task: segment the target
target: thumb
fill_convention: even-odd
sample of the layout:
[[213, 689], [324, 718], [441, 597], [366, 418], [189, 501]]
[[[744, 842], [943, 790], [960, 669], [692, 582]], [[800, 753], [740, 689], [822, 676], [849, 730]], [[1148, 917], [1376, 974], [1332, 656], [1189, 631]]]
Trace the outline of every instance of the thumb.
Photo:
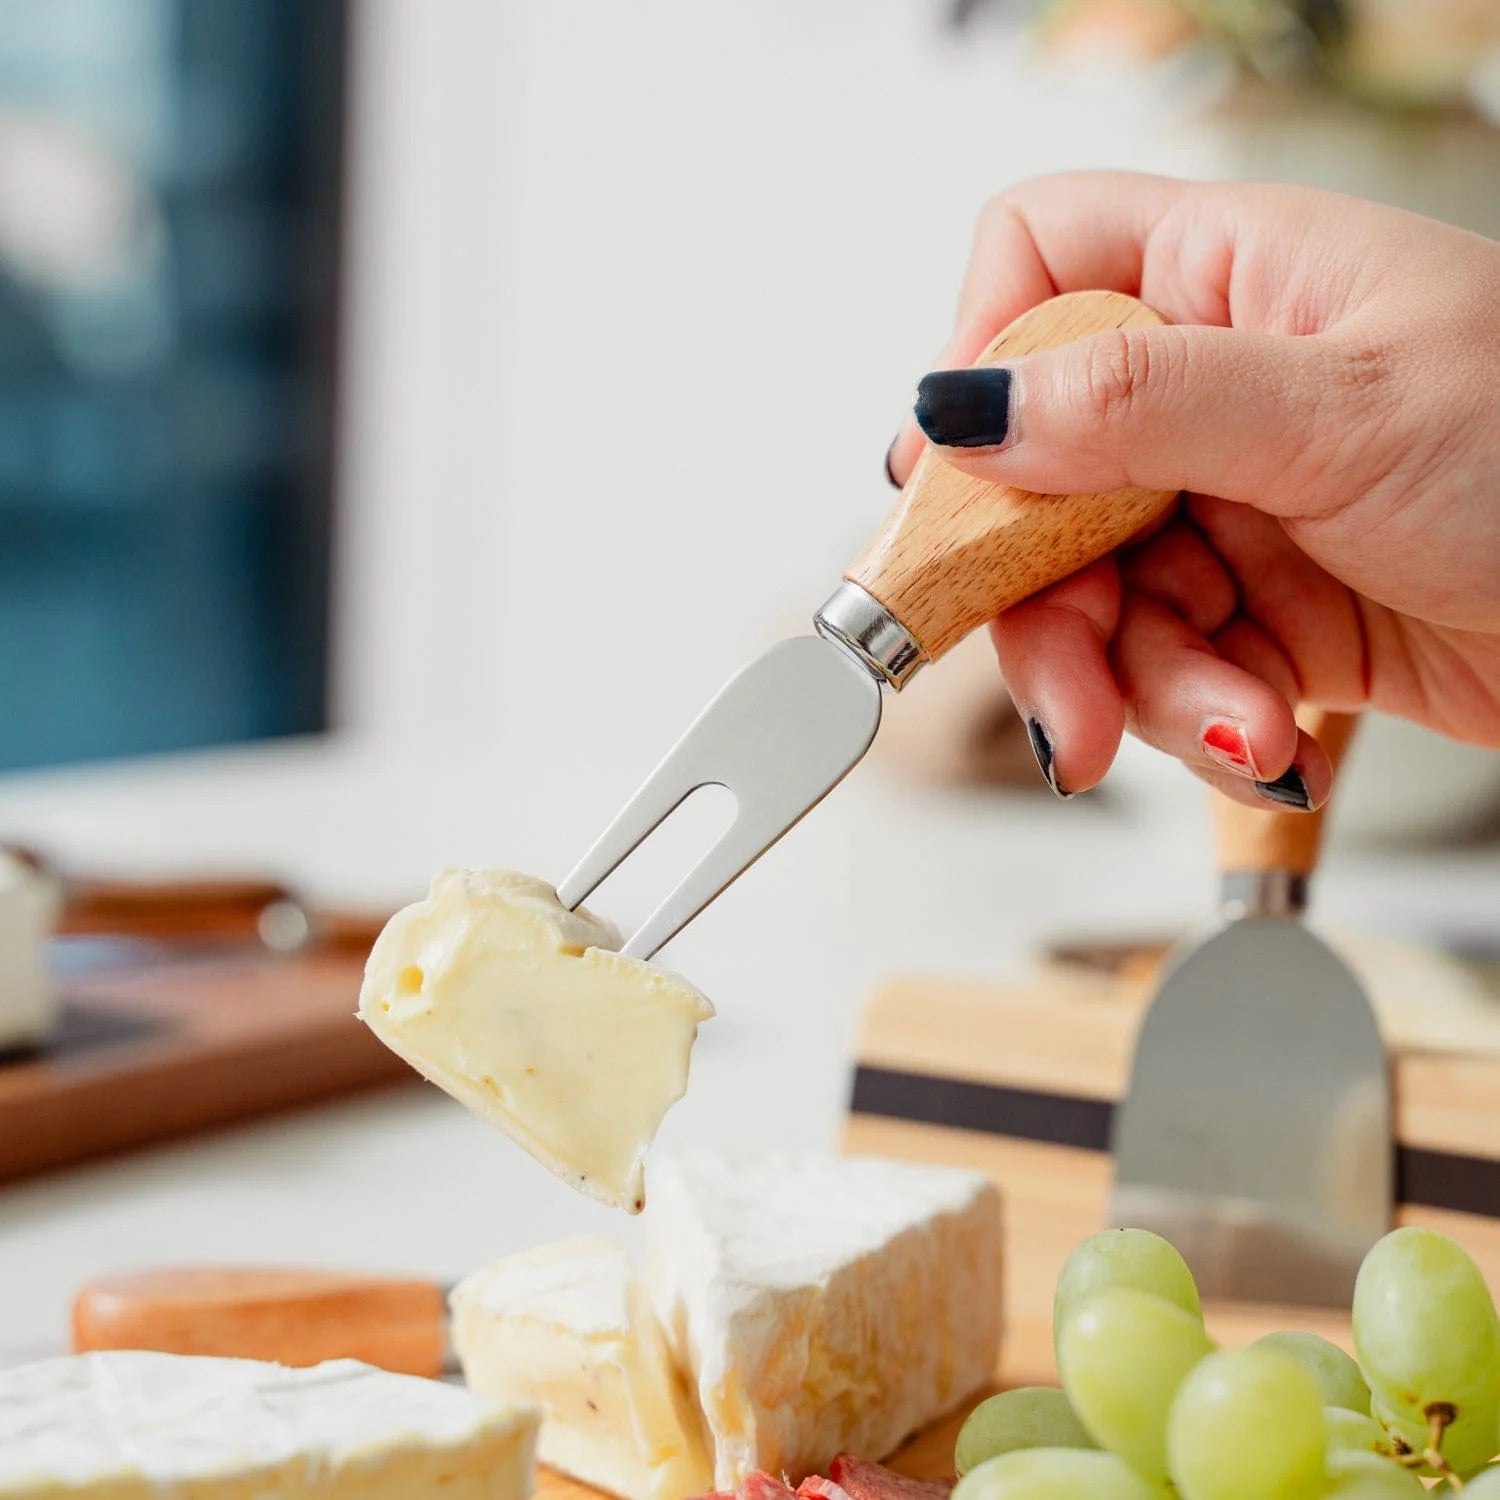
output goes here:
[[1330, 466], [1363, 428], [1369, 385], [1326, 335], [1277, 336], [1206, 327], [1169, 326], [1112, 331], [1000, 365], [931, 373], [920, 382], [914, 415], [929, 441], [944, 448], [943, 458], [977, 477], [1041, 493], [1099, 492], [1131, 487], [1201, 491], [1280, 514], [1305, 513], [1310, 503], [1338, 498], [1323, 492]]

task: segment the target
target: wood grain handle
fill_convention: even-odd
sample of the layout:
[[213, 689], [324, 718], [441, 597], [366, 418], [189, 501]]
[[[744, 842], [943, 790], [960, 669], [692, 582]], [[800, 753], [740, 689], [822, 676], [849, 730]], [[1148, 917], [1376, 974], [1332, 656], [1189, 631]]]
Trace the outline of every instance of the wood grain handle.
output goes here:
[[[1251, 807], [1214, 792], [1212, 798], [1219, 871], [1283, 872], [1306, 877], [1314, 871], [1318, 860], [1329, 801], [1316, 812], [1287, 812]], [[1320, 743], [1337, 773], [1357, 724], [1359, 715], [1309, 708], [1298, 710], [1298, 724]]]
[[433, 1282], [295, 1269], [187, 1267], [131, 1273], [93, 1281], [78, 1294], [73, 1307], [74, 1352], [107, 1349], [142, 1349], [173, 1353], [255, 1358], [300, 1367], [335, 1358], [354, 1358], [390, 1370], [433, 1377], [443, 1372], [447, 1342], [444, 1291]]
[[[844, 575], [882, 603], [916, 641], [925, 660], [936, 660], [965, 636], [1006, 609], [1129, 541], [1162, 516], [1175, 500], [1174, 492], [1128, 489], [1114, 493], [1044, 496], [976, 480], [950, 465], [930, 446], [925, 448], [892, 513], [867, 549]], [[1162, 325], [1164, 319], [1137, 300], [1120, 293], [1091, 291], [1065, 294], [1030, 310], [997, 336], [976, 363], [993, 364], [1111, 330]]]

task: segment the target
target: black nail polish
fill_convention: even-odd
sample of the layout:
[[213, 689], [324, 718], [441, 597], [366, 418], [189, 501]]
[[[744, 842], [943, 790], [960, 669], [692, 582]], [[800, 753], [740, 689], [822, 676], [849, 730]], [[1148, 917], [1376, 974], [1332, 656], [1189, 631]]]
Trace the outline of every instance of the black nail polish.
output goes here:
[[893, 441], [886, 453], [884, 466], [886, 479], [892, 487], [899, 490], [901, 486], [893, 470], [892, 460], [896, 443], [899, 439]]
[[1298, 768], [1294, 765], [1275, 780], [1254, 782], [1255, 791], [1268, 801], [1299, 810], [1311, 810], [1311, 800], [1306, 784]]
[[1054, 747], [1050, 734], [1036, 717], [1028, 717], [1026, 724], [1030, 744], [1041, 772], [1048, 786], [1059, 799], [1067, 800], [1074, 795], [1062, 787], [1056, 778]]
[[1011, 370], [1002, 366], [929, 373], [920, 381], [914, 411], [916, 420], [931, 442], [949, 447], [986, 447], [1004, 444], [1010, 428], [1010, 406], [1013, 380]]

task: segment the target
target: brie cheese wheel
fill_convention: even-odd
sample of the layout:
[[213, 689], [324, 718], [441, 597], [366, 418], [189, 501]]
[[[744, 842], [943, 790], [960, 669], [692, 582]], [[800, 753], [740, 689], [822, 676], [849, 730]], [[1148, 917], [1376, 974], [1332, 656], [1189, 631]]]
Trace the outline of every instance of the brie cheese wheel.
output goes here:
[[883, 1459], [916, 1429], [950, 1410], [993, 1376], [999, 1349], [1002, 1278], [1000, 1198], [992, 1181], [979, 1173], [885, 1160], [821, 1157], [736, 1161], [702, 1153], [657, 1164], [646, 1222], [648, 1287], [674, 1356], [694, 1385], [716, 1452], [715, 1487], [733, 1490], [753, 1468], [798, 1479], [822, 1470], [841, 1449]]
[[0, 1495], [9, 1500], [95, 1497], [99, 1500], [403, 1500], [525, 1500], [532, 1490], [536, 1413], [528, 1408], [497, 1406], [454, 1386], [388, 1373], [347, 1359], [300, 1370], [254, 1361], [137, 1352], [106, 1352], [63, 1358], [0, 1372]]
[[618, 954], [619, 933], [584, 910], [568, 911], [545, 882], [505, 871], [448, 870], [434, 878], [427, 899], [395, 914], [368, 957], [358, 1014], [384, 1043], [478, 1115], [498, 1126], [565, 1181], [602, 1202], [638, 1212], [644, 1204], [643, 1162], [662, 1118], [686, 1089], [691, 1049], [700, 1023], [714, 1014], [708, 1001], [682, 979], [652, 964]]
[[603, 1238], [579, 1238], [505, 1259], [467, 1278], [452, 1293], [453, 1337], [469, 1388], [481, 1396], [536, 1405], [544, 1413], [537, 1451], [541, 1462], [626, 1500], [674, 1500], [701, 1495], [712, 1487], [713, 1469], [698, 1414], [673, 1364], [643, 1288], [635, 1282], [625, 1249]]
[[0, 1050], [32, 1044], [44, 1040], [56, 1019], [57, 991], [47, 965], [47, 946], [61, 902], [56, 882], [8, 854], [0, 852]]

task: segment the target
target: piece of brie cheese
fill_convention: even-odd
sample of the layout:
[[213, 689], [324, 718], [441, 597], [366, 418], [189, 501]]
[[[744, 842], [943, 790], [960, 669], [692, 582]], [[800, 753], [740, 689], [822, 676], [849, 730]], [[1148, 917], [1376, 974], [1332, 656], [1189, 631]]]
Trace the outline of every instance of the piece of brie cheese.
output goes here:
[[44, 1041], [56, 1018], [56, 988], [47, 963], [47, 946], [61, 902], [57, 882], [4, 852], [0, 852], [0, 1051]]
[[541, 880], [503, 871], [447, 870], [433, 879], [428, 898], [395, 914], [368, 957], [358, 1014], [384, 1043], [476, 1113], [500, 1127], [550, 1169], [592, 1198], [636, 1212], [644, 1205], [643, 1160], [665, 1112], [685, 1091], [696, 1027], [714, 1013], [708, 1001], [682, 979], [647, 962], [619, 955], [620, 934], [584, 910], [568, 911]]
[[679, 1500], [711, 1489], [713, 1469], [698, 1414], [671, 1359], [643, 1288], [635, 1282], [625, 1249], [603, 1238], [579, 1238], [507, 1258], [467, 1278], [452, 1293], [453, 1340], [470, 1389], [481, 1396], [536, 1405], [544, 1415], [537, 1450], [541, 1462], [626, 1500]]
[[996, 1187], [979, 1173], [874, 1159], [819, 1157], [736, 1161], [701, 1153], [657, 1163], [646, 1222], [648, 1286], [674, 1356], [694, 1384], [716, 1452], [716, 1487], [734, 1489], [752, 1468], [799, 1479], [823, 1469], [841, 1449], [882, 1459], [919, 1427], [943, 1414], [991, 1378], [998, 1357], [1002, 1282], [1000, 1200]]
[[255, 1361], [134, 1352], [107, 1352], [57, 1359], [0, 1373], [0, 1495], [10, 1500], [92, 1497], [96, 1500], [403, 1500], [525, 1500], [532, 1490], [536, 1412], [528, 1408], [497, 1406], [459, 1388], [342, 1360], [298, 1370]]

